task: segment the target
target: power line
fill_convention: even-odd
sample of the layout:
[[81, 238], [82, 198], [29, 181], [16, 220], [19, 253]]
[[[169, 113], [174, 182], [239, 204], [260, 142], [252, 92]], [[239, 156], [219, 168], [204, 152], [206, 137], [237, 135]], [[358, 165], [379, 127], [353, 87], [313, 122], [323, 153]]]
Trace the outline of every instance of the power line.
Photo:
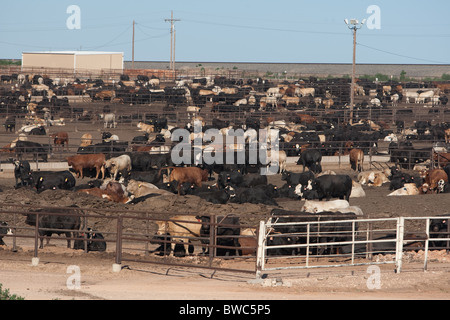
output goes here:
[[111, 40], [107, 42], [102, 45], [89, 47], [86, 48], [92, 49], [96, 49], [100, 48], [105, 47], [112, 42], [113, 42], [119, 38], [128, 31], [131, 27], [132, 26], [128, 26], [128, 27], [115, 37]]
[[435, 63], [440, 64], [448, 64], [448, 62], [437, 61], [433, 60], [427, 59], [418, 58], [400, 54], [395, 53], [384, 50], [379, 49], [372, 47], [359, 43], [357, 43], [357, 45], [370, 49], [388, 54], [400, 57], [411, 59], [419, 61]]

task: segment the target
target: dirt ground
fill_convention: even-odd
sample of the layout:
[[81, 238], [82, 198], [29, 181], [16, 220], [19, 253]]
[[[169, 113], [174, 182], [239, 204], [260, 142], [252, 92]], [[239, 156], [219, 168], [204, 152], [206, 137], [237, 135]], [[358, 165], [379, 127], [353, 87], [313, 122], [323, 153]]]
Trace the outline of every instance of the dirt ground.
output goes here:
[[[336, 268], [332, 270], [313, 270], [280, 275], [260, 281], [254, 281], [254, 277], [240, 273], [215, 272], [199, 269], [155, 266], [151, 265], [134, 263], [117, 273], [112, 271], [111, 259], [102, 258], [90, 253], [88, 257], [82, 254], [68, 252], [55, 254], [41, 254], [40, 263], [36, 266], [31, 265], [30, 255], [12, 253], [2, 249], [0, 263], [0, 280], [4, 288], [9, 288], [10, 293], [19, 295], [27, 300], [201, 300], [244, 300], [354, 300], [405, 300], [450, 299], [450, 265], [447, 261], [427, 272], [420, 271], [418, 263], [411, 264], [408, 271], [396, 274], [390, 266], [380, 266], [379, 286], [371, 285], [372, 273], [366, 267]], [[76, 274], [70, 267], [79, 266], [80, 284], [78, 288], [72, 277]]]
[[[122, 265], [123, 269], [119, 272], [113, 272], [114, 248], [104, 253], [87, 253], [64, 248], [64, 241], [58, 241], [39, 251], [40, 263], [36, 266], [31, 265], [33, 250], [32, 240], [20, 243], [18, 252], [12, 252], [12, 238], [5, 238], [6, 247], [0, 247], [0, 283], [12, 293], [23, 297], [28, 300], [47, 300], [52, 299], [75, 300], [297, 300], [350, 299], [450, 299], [450, 257], [443, 251], [429, 258], [431, 262], [427, 273], [422, 270], [423, 260], [414, 257], [405, 263], [403, 272], [396, 274], [392, 265], [379, 265], [379, 286], [370, 285], [372, 273], [366, 266], [348, 268], [316, 269], [275, 273], [260, 281], [255, 281], [255, 276], [250, 274], [177, 267], [169, 267], [135, 262]], [[0, 176], [0, 201], [4, 210], [9, 204], [38, 206], [65, 206], [75, 204], [81, 207], [106, 210], [137, 210], [168, 213], [225, 214], [232, 213], [240, 216], [242, 222], [256, 226], [259, 221], [267, 217], [273, 207], [263, 205], [245, 204], [212, 205], [193, 196], [177, 196], [152, 198], [134, 206], [111, 203], [106, 200], [62, 190], [48, 191], [38, 194], [31, 190], [13, 188], [14, 182], [10, 173], [4, 171]], [[450, 199], [448, 194], [388, 197], [388, 184], [378, 188], [365, 186], [366, 197], [350, 199], [350, 204], [360, 207], [367, 218], [380, 218], [407, 216], [433, 216], [437, 214], [449, 213]], [[71, 144], [76, 145], [83, 133], [91, 132], [99, 140], [101, 128], [86, 124], [69, 124], [65, 127], [71, 134]], [[126, 141], [141, 133], [135, 127], [128, 124], [110, 131]], [[68, 285], [73, 273], [68, 270], [68, 266], [79, 266], [81, 283], [79, 288], [71, 289]], [[277, 199], [280, 207], [291, 210], [298, 210], [303, 202], [285, 199]], [[323, 164], [323, 170], [330, 169], [356, 177], [347, 165]], [[99, 222], [94, 225], [97, 230], [105, 232], [115, 230], [116, 224]], [[239, 268], [249, 262], [238, 260], [222, 262], [224, 267]], [[0, 137], [2, 144], [10, 141], [17, 135], [5, 134]], [[279, 176], [271, 176], [268, 181], [279, 186], [283, 184]], [[11, 223], [11, 216], [2, 213], [0, 219]], [[299, 166], [289, 166], [289, 170], [300, 171]], [[78, 179], [77, 184], [86, 183], [87, 179]], [[24, 220], [17, 223], [24, 225]], [[64, 154], [56, 156], [64, 158]]]
[[[124, 263], [119, 273], [113, 272], [114, 247], [103, 253], [86, 253], [65, 248], [65, 241], [56, 241], [39, 250], [40, 263], [32, 267], [33, 239], [20, 244], [17, 252], [11, 252], [11, 238], [4, 238], [7, 246], [0, 249], [0, 283], [11, 292], [30, 300], [65, 299], [86, 300], [257, 300], [342, 299], [450, 299], [450, 256], [444, 252], [439, 252], [440, 256], [429, 256], [430, 265], [427, 273], [422, 270], [423, 263], [421, 258], [412, 259], [404, 264], [404, 271], [399, 274], [395, 274], [393, 265], [380, 265], [379, 273], [380, 287], [374, 288], [367, 284], [372, 274], [367, 266], [347, 268], [315, 269], [274, 273], [270, 273], [267, 279], [256, 282], [254, 274], [239, 273], [179, 267], [170, 267], [134, 262]], [[365, 188], [367, 197], [351, 199], [350, 204], [359, 206], [368, 217], [427, 216], [448, 212], [450, 201], [447, 194], [400, 197], [386, 197], [389, 192], [387, 185], [379, 188]], [[11, 203], [33, 204], [37, 206], [48, 205], [65, 205], [76, 204], [84, 207], [117, 209], [118, 205], [99, 199], [60, 190], [43, 192], [39, 195], [30, 190], [15, 190], [11, 188], [12, 179], [0, 179], [1, 188], [0, 201], [6, 206]], [[255, 223], [268, 215], [272, 207], [260, 205], [241, 205], [235, 204], [213, 205], [199, 201], [192, 196], [175, 196], [168, 199], [151, 199], [141, 205], [141, 209], [156, 208], [160, 211], [170, 203], [166, 209], [175, 212], [182, 210], [189, 211], [195, 209], [202, 213], [234, 212], [248, 223]], [[81, 285], [79, 289], [70, 290], [67, 285], [72, 273], [67, 268], [73, 265], [79, 266]], [[252, 262], [238, 260], [222, 262], [222, 267], [233, 268], [253, 268]], [[278, 202], [283, 208], [298, 209], [302, 202], [284, 199]], [[116, 224], [104, 225], [99, 223], [95, 227], [101, 231], [114, 229]], [[0, 218], [7, 221], [6, 216], [2, 214]], [[189, 263], [188, 257], [180, 260]], [[127, 205], [119, 205], [125, 210]]]

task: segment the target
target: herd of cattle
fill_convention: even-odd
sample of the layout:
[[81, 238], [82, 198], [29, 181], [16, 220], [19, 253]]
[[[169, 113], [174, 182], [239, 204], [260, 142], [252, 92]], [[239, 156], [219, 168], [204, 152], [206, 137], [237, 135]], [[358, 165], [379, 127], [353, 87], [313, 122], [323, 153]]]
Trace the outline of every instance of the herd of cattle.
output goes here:
[[[268, 183], [268, 177], [259, 173], [260, 166], [234, 165], [214, 165], [208, 168], [196, 166], [173, 166], [170, 162], [170, 153], [162, 154], [151, 154], [147, 152], [131, 152], [108, 158], [102, 153], [79, 154], [67, 157], [67, 162], [73, 172], [68, 171], [31, 171], [28, 160], [12, 160], [15, 166], [16, 188], [25, 187], [32, 188], [39, 193], [46, 190], [62, 189], [85, 193], [119, 203], [135, 204], [152, 197], [164, 195], [193, 195], [215, 204], [238, 203], [252, 203], [273, 206], [272, 218], [280, 222], [307, 222], [329, 220], [356, 219], [363, 214], [360, 208], [349, 205], [350, 197], [365, 197], [362, 185], [377, 187], [389, 182], [389, 189], [394, 191], [389, 195], [422, 194], [434, 192], [449, 193], [448, 177], [450, 173], [450, 165], [440, 168], [420, 171], [417, 175], [407, 173], [395, 166], [383, 171], [362, 171], [362, 164], [352, 164], [354, 151], [360, 151], [357, 156], [363, 154], [362, 150], [354, 148], [350, 150], [350, 161], [354, 170], [358, 173], [356, 182], [349, 176], [328, 171], [322, 172], [320, 150], [307, 148], [300, 154], [297, 164], [303, 166], [303, 172], [292, 172], [284, 170], [281, 174], [281, 178], [285, 183], [281, 187]], [[181, 222], [160, 223], [154, 242], [161, 243], [172, 237], [178, 242], [184, 242], [185, 252], [189, 251], [189, 240], [194, 236], [202, 238], [204, 243], [208, 242], [206, 229], [209, 225], [205, 223], [198, 224], [198, 219], [206, 219], [206, 217], [197, 217], [194, 222], [189, 222], [192, 217], [180, 216]], [[303, 226], [298, 229], [274, 228], [273, 233], [279, 235], [272, 237], [268, 244], [285, 245], [305, 243], [305, 236], [282, 236], [282, 234], [294, 232], [298, 235], [304, 233]], [[42, 215], [42, 222], [47, 227], [57, 229], [71, 229], [79, 226], [78, 217], [65, 216], [70, 223], [58, 221], [64, 218]], [[218, 242], [222, 246], [243, 247], [242, 239], [236, 236], [241, 234], [238, 227], [234, 228], [219, 227], [219, 236], [228, 236]], [[306, 201], [301, 211], [288, 211], [281, 209], [277, 202], [278, 198], [287, 198]], [[349, 231], [350, 223], [331, 224], [320, 232], [341, 234]], [[175, 249], [175, 240], [170, 248], [164, 243], [156, 250], [174, 254], [181, 254], [182, 248]], [[77, 180], [90, 175], [96, 178], [84, 184], [77, 184]], [[217, 173], [217, 180], [215, 184], [208, 183], [211, 171]], [[339, 239], [322, 236], [319, 241], [341, 241]], [[239, 221], [239, 217], [226, 217], [224, 221], [228, 224], [230, 218], [235, 223]], [[273, 254], [287, 254], [286, 250], [274, 250]], [[335, 249], [328, 248], [327, 250], [317, 250], [319, 255]], [[41, 236], [50, 236], [52, 231], [42, 231]], [[28, 217], [29, 224], [35, 225], [36, 221]], [[302, 250], [296, 250], [288, 254], [300, 254]], [[254, 234], [255, 230], [245, 231]], [[230, 240], [229, 235], [236, 235]], [[432, 224], [433, 231], [437, 225]], [[90, 245], [97, 242], [91, 240]]]
[[[107, 101], [135, 105], [149, 104], [162, 101], [167, 107], [166, 111], [174, 107], [183, 107], [194, 108], [198, 111], [210, 101], [213, 105], [212, 110], [219, 112], [299, 110], [297, 109], [323, 110], [332, 109], [336, 111], [348, 109], [350, 81], [346, 78], [328, 79], [321, 80], [313, 77], [303, 80], [282, 82], [264, 79], [230, 79], [223, 77], [208, 77], [180, 80], [164, 86], [159, 78], [140, 76], [133, 80], [127, 75], [122, 75], [119, 81], [111, 80], [104, 81], [99, 79], [93, 80], [50, 78], [44, 75], [17, 75], [5, 77], [2, 83], [11, 84], [0, 89], [0, 113], [21, 114], [33, 108], [39, 113], [45, 107], [50, 107], [55, 113], [70, 108], [67, 97], [75, 95], [89, 96], [92, 101]], [[426, 104], [447, 106], [448, 100], [449, 84], [437, 82], [393, 82], [377, 83], [359, 78], [355, 87], [355, 95], [360, 98], [355, 107], [355, 117], [365, 115], [370, 106], [372, 112], [402, 103]], [[37, 96], [43, 97], [42, 101], [35, 103], [30, 99]], [[77, 110], [81, 113], [88, 110]]]
[[[230, 111], [249, 106], [261, 110], [277, 110], [282, 106], [288, 109], [302, 106], [316, 110], [345, 108], [348, 101], [348, 81], [333, 83], [310, 79], [301, 83], [278, 85], [258, 79], [241, 83], [224, 79], [205, 79], [191, 82], [181, 81], [174, 87], [160, 89], [158, 80], [142, 78], [131, 82], [124, 77], [114, 87], [113, 94], [108, 95], [103, 83], [95, 82], [77, 89], [85, 93], [89, 91], [94, 99], [108, 100], [119, 99], [125, 103], [151, 103], [158, 93], [161, 100], [176, 97], [176, 105], [194, 106], [194, 120], [182, 127], [171, 126], [166, 118], [162, 117], [139, 123], [138, 128], [146, 133], [130, 142], [116, 141], [111, 135], [102, 137], [102, 143], [92, 144], [92, 137], [84, 137], [76, 155], [65, 158], [71, 169], [66, 171], [31, 171], [29, 161], [22, 159], [27, 153], [46, 162], [50, 149], [68, 145], [68, 132], [60, 132], [53, 136], [54, 146], [46, 146], [20, 138], [7, 148], [16, 153], [18, 160], [11, 159], [15, 167], [16, 188], [24, 187], [33, 189], [39, 193], [45, 190], [62, 189], [88, 194], [119, 203], [135, 204], [152, 197], [166, 195], [193, 195], [215, 204], [236, 203], [240, 204], [251, 203], [273, 206], [272, 218], [280, 222], [310, 222], [319, 219], [357, 219], [362, 213], [360, 208], [349, 205], [350, 197], [365, 196], [361, 185], [380, 186], [387, 182], [393, 195], [437, 193], [449, 193], [450, 155], [446, 150], [415, 150], [411, 142], [417, 140], [430, 140], [448, 143], [450, 138], [450, 127], [448, 123], [433, 124], [423, 121], [416, 122], [410, 127], [405, 127], [405, 123], [398, 121], [394, 131], [385, 123], [366, 120], [344, 124], [331, 118], [321, 118], [297, 112], [282, 120], [254, 118], [250, 116], [239, 124], [217, 119], [209, 126], [197, 115], [206, 102], [212, 102], [214, 111]], [[192, 124], [196, 121], [202, 122], [202, 134], [209, 128], [216, 128], [226, 136], [230, 129], [263, 129], [276, 132], [280, 149], [278, 160], [294, 155], [298, 157], [297, 165], [303, 165], [303, 173], [288, 172], [281, 164], [279, 173], [284, 184], [280, 187], [269, 183], [267, 176], [260, 173], [261, 164], [250, 164], [174, 165], [171, 160], [171, 151], [176, 144], [172, 144], [169, 149], [162, 149], [175, 129], [186, 129], [194, 133]], [[416, 102], [425, 103], [438, 95], [439, 104], [446, 105], [446, 89], [403, 88], [399, 85], [383, 86], [359, 82], [357, 94], [370, 96], [369, 103], [378, 106], [376, 99], [383, 103], [411, 96], [406, 92], [417, 92]], [[164, 239], [171, 238], [183, 243], [185, 252], [189, 252], [189, 240], [194, 236], [207, 238], [209, 227], [206, 217], [197, 217], [181, 216], [182, 223], [170, 222], [159, 225], [154, 241], [159, 244]], [[381, 140], [390, 141], [389, 153], [396, 166], [384, 171], [364, 171], [364, 156]], [[322, 170], [321, 158], [337, 154], [349, 155], [351, 167], [359, 175], [356, 182], [350, 176]], [[305, 244], [304, 226], [274, 228], [270, 244]], [[80, 228], [79, 217], [66, 216], [65, 219], [43, 214], [38, 224], [43, 228], [75, 230]], [[21, 85], [37, 90], [46, 86], [56, 94], [65, 87], [68, 91], [69, 84], [61, 84], [39, 77]], [[429, 160], [435, 165], [434, 169], [428, 168], [415, 175], [402, 171], [404, 163], [425, 162]], [[278, 201], [281, 197], [306, 201], [301, 211], [287, 211], [280, 208]], [[245, 247], [237, 238], [227, 237], [219, 245]], [[349, 223], [336, 224], [324, 233], [349, 231]], [[218, 235], [241, 235], [240, 229], [220, 227]], [[157, 251], [176, 253], [175, 242], [169, 249], [164, 243]], [[275, 251], [278, 254], [300, 254], [301, 249]], [[239, 223], [239, 217], [226, 217], [224, 221], [234, 224]], [[27, 224], [36, 225], [35, 213], [27, 217]], [[96, 241], [90, 241], [91, 250], [105, 250], [105, 246], [95, 247]], [[317, 242], [343, 240], [322, 236]], [[96, 178], [86, 183], [76, 183], [87, 176]], [[217, 174], [216, 184], [208, 183], [213, 173]], [[428, 97], [417, 91], [433, 91], [433, 96]], [[104, 113], [105, 128], [110, 120], [109, 113]], [[156, 140], [149, 141], [149, 133], [156, 134]], [[51, 231], [42, 231], [42, 236], [51, 236]], [[320, 254], [336, 248], [330, 248], [317, 251]], [[98, 234], [90, 230], [88, 238]], [[436, 223], [432, 223], [432, 230], [436, 229]], [[157, 153], [148, 152], [160, 148]], [[6, 230], [7, 226], [1, 226], [0, 230]], [[293, 233], [298, 236], [282, 236]]]

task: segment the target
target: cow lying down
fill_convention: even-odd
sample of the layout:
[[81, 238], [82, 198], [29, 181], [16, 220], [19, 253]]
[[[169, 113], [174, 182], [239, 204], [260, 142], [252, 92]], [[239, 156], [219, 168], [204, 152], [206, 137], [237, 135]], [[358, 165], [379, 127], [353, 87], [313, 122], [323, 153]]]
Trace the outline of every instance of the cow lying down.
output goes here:
[[339, 199], [339, 200], [322, 201], [310, 200], [306, 200], [300, 211], [311, 213], [319, 213], [328, 211], [335, 212], [347, 212], [345, 213], [351, 212], [361, 217], [363, 214], [362, 210], [356, 206], [350, 206], [348, 201]]
[[394, 191], [387, 195], [390, 196], [394, 196], [413, 195], [417, 195], [420, 193], [415, 183], [405, 183], [403, 187]]
[[389, 182], [387, 171], [386, 172], [380, 171], [368, 171], [366, 172], [362, 172], [358, 174], [358, 182], [362, 185], [367, 185], [371, 186], [378, 187], [382, 186], [382, 184]]

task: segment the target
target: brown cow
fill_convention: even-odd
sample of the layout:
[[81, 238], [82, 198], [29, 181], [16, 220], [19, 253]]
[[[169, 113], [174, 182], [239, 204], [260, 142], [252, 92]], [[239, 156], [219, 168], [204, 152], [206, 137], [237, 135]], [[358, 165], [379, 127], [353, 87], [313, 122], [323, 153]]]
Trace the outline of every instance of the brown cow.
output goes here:
[[362, 150], [360, 149], [356, 149], [356, 148], [350, 150], [349, 156], [351, 167], [354, 170], [359, 172], [363, 171], [364, 158], [364, 154]]
[[91, 134], [89, 133], [85, 133], [87, 134], [83, 134], [81, 138], [81, 142], [80, 147], [83, 147], [88, 146], [93, 144], [93, 138]]
[[159, 170], [168, 169], [173, 169], [169, 177], [169, 182], [176, 181], [178, 182], [178, 194], [180, 194], [180, 189], [182, 184], [185, 183], [195, 184], [198, 188], [202, 186], [202, 181], [208, 181], [208, 171], [197, 167], [166, 167]]
[[[196, 217], [192, 216], [184, 215], [179, 216], [173, 216], [170, 220], [166, 221], [157, 221], [158, 229], [156, 234], [159, 236], [169, 234], [173, 238], [172, 240], [183, 242], [185, 249], [186, 253], [189, 252], [189, 239], [195, 237], [200, 237], [200, 232], [202, 225], [201, 220]], [[171, 251], [170, 255], [173, 255], [176, 243], [172, 242], [171, 245]]]
[[63, 151], [65, 145], [67, 150], [69, 149], [69, 137], [67, 132], [63, 131], [52, 134], [48, 135], [52, 138], [54, 138], [54, 146], [58, 148], [61, 147]]
[[445, 130], [445, 141], [447, 144], [450, 143], [450, 128], [449, 128]]
[[316, 122], [317, 119], [316, 118], [311, 116], [307, 114], [294, 114], [299, 118], [299, 122], [302, 123], [310, 124]]
[[102, 178], [105, 178], [105, 167], [104, 169], [105, 155], [103, 154], [83, 154], [67, 157], [67, 161], [69, 166], [71, 166], [77, 175], [77, 179], [79, 177], [83, 178], [83, 169], [91, 169], [96, 168], [96, 178], [97, 180], [101, 171], [102, 175]]
[[450, 153], [440, 152], [433, 152], [432, 158], [433, 156], [433, 162], [435, 163], [436, 167], [440, 167], [442, 168], [446, 166], [446, 165], [450, 163]]
[[438, 185], [440, 180], [443, 180], [444, 182], [448, 182], [448, 178], [447, 174], [444, 170], [440, 169], [433, 169], [431, 170], [424, 170], [420, 171], [420, 177], [424, 179], [424, 183], [422, 184], [427, 184], [429, 189], [431, 193], [433, 193], [437, 192]]
[[110, 101], [111, 100], [114, 98], [115, 98], [115, 91], [111, 90], [101, 90], [95, 94], [95, 98], [103, 101], [108, 100]]

